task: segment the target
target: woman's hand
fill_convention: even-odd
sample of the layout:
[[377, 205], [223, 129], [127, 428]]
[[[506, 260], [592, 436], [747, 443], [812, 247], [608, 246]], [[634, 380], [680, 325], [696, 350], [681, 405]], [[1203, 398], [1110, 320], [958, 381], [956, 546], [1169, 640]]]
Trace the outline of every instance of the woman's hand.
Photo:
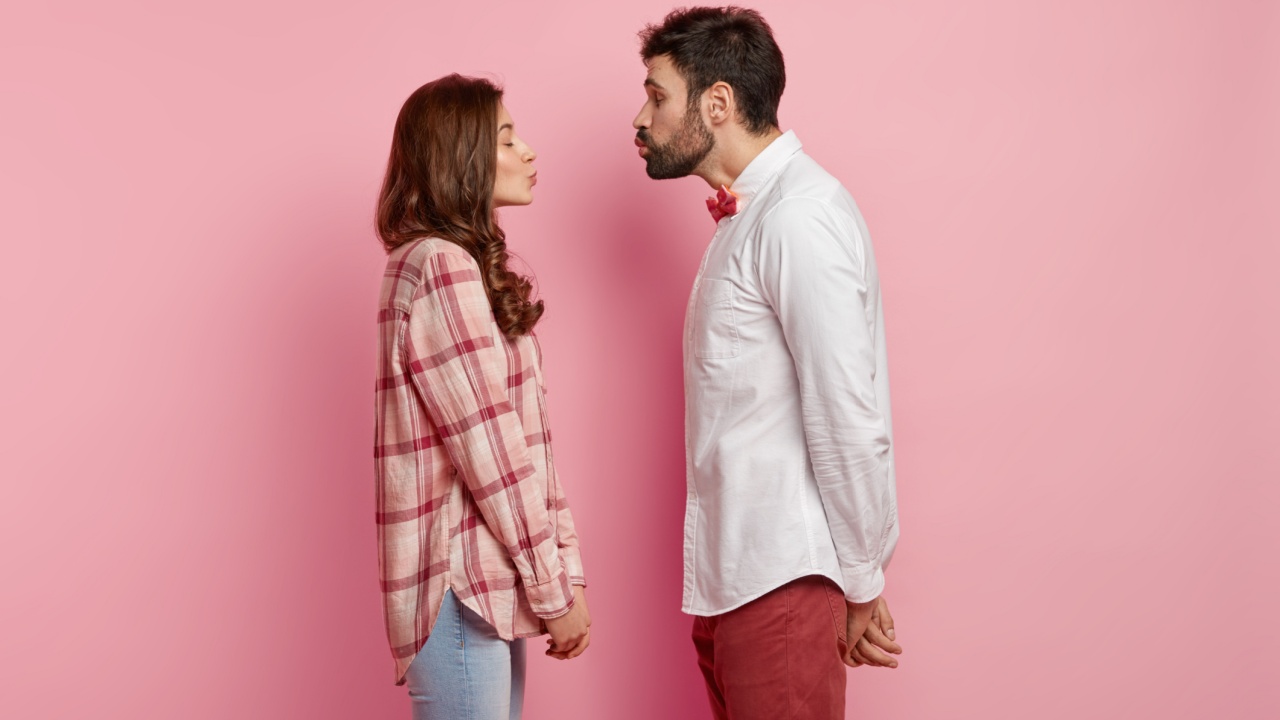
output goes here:
[[557, 618], [545, 620], [549, 634], [547, 655], [560, 660], [572, 659], [582, 654], [587, 648], [590, 642], [589, 630], [591, 622], [585, 598], [584, 587], [574, 585], [575, 601], [570, 612]]

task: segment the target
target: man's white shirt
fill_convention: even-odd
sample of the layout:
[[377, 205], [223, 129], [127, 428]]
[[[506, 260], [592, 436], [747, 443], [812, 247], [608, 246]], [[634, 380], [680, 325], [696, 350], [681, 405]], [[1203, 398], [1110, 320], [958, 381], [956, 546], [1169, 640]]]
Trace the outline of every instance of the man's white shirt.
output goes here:
[[730, 189], [738, 198], [738, 213], [720, 220], [695, 280], [685, 322], [684, 349], [688, 499], [685, 525], [683, 610], [704, 617], [727, 612], [802, 576], [823, 574], [837, 583], [851, 602], [865, 602], [882, 594], [885, 570], [898, 536], [888, 377], [879, 281], [867, 228], [849, 192], [805, 153], [793, 131], [778, 137], [749, 164]]

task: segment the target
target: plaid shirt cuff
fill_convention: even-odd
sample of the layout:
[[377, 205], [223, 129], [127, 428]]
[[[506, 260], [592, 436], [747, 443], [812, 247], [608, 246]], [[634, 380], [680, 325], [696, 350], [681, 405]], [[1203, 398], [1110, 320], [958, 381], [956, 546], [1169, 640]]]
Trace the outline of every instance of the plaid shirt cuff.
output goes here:
[[574, 602], [574, 596], [568, 572], [559, 572], [551, 580], [539, 585], [533, 585], [525, 584], [524, 588], [526, 596], [535, 615], [543, 619], [552, 619], [565, 615], [572, 609]]
[[559, 548], [563, 560], [565, 569], [571, 585], [586, 587], [586, 582], [579, 550], [577, 546], [563, 546]]

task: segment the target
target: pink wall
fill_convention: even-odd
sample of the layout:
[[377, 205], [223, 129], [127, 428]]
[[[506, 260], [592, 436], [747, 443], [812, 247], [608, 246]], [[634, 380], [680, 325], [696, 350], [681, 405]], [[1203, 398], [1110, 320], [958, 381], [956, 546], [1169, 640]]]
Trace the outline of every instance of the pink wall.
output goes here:
[[[4, 572], [3, 718], [399, 718], [407, 712], [385, 645], [376, 584], [371, 476], [373, 308], [383, 260], [369, 222], [396, 110], [410, 90], [447, 71], [497, 74], [522, 134], [541, 152], [537, 203], [504, 218], [513, 245], [537, 271], [550, 310], [543, 328], [558, 454], [584, 539], [596, 633], [589, 655], [568, 665], [534, 658], [529, 718], [708, 718], [678, 602], [683, 491], [679, 330], [688, 286], [711, 228], [698, 180], [651, 183], [634, 154], [629, 123], [643, 97], [634, 32], [670, 8], [661, 2], [162, 3], [27, 2], [0, 15], [0, 221], [7, 259], [0, 265], [0, 310], [5, 330], [0, 565]], [[890, 323], [903, 536], [888, 588], [907, 652], [900, 670], [852, 672], [849, 718], [1264, 718], [1280, 716], [1275, 590], [1280, 586], [1278, 316], [1280, 9], [1266, 2], [767, 2], [757, 4], [773, 23], [791, 72], [781, 118], [860, 200], [877, 243]]]

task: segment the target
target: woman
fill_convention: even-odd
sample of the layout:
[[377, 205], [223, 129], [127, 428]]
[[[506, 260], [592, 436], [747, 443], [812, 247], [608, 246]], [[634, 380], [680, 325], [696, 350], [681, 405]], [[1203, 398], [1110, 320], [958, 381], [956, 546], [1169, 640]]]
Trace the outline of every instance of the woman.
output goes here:
[[521, 716], [525, 660], [524, 638], [550, 633], [548, 655], [562, 660], [577, 657], [589, 644], [589, 618], [583, 591], [585, 584], [573, 522], [554, 468], [544, 397], [540, 349], [532, 331], [544, 311], [543, 303], [530, 301], [531, 283], [509, 269], [504, 234], [495, 221], [495, 208], [531, 204], [535, 153], [518, 137], [499, 88], [487, 81], [453, 74], [424, 85], [409, 97], [399, 114], [377, 212], [377, 230], [389, 254], [378, 313], [379, 339], [375, 452], [380, 573], [388, 635], [396, 663], [396, 684], [408, 684], [415, 719], [504, 720]]

